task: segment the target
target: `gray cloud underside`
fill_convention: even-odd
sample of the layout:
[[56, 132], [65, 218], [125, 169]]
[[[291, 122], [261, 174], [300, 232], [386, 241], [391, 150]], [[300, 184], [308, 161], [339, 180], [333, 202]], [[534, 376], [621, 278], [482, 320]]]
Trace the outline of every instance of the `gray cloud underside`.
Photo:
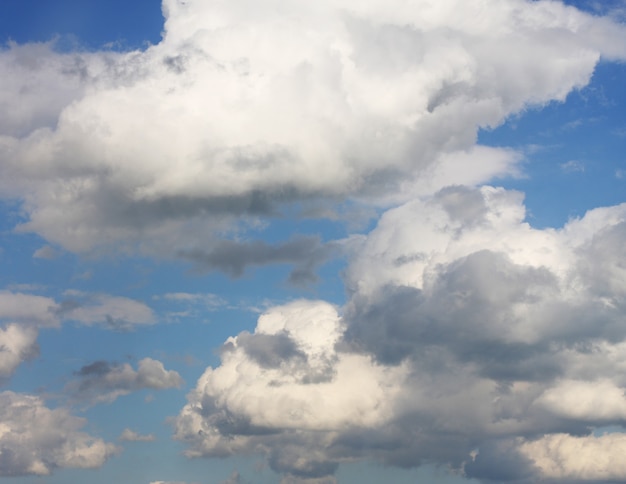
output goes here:
[[184, 383], [178, 372], [171, 370], [166, 370], [161, 362], [147, 357], [139, 361], [137, 371], [128, 364], [116, 364], [104, 361], [98, 361], [82, 367], [75, 375], [77, 377], [66, 385], [65, 392], [76, 401], [92, 404], [112, 402], [120, 396], [144, 389], [150, 389], [161, 390], [171, 388], [178, 388]]
[[298, 237], [277, 245], [268, 244], [262, 241], [243, 242], [227, 241], [218, 242], [216, 246], [208, 250], [197, 249], [188, 251], [180, 251], [179, 256], [187, 260], [193, 261], [199, 270], [220, 270], [234, 277], [240, 277], [248, 266], [258, 266], [281, 263], [289, 263], [295, 266], [289, 277], [290, 283], [303, 283], [314, 282], [317, 278], [314, 272], [317, 266], [329, 259], [333, 253], [339, 253], [339, 247], [337, 243], [323, 244], [318, 237]]
[[341, 312], [321, 301], [300, 301], [268, 310], [260, 319], [254, 334], [245, 332], [227, 341], [222, 350], [222, 366], [207, 369], [177, 420], [177, 438], [187, 442], [189, 455], [221, 456], [263, 450], [272, 468], [294, 479], [329, 478], [340, 463], [362, 457], [401, 467], [433, 463], [450, 466], [465, 475], [489, 482], [603, 481], [626, 478], [621, 454], [626, 442], [625, 434], [592, 435], [593, 428], [623, 425], [626, 420], [626, 380], [622, 377], [626, 352], [626, 330], [622, 324], [626, 305], [626, 262], [623, 248], [626, 243], [626, 205], [597, 209], [559, 229], [536, 230], [525, 224], [520, 195], [500, 189], [451, 187], [424, 201], [414, 201], [386, 212], [355, 254], [346, 272], [346, 284], [352, 296]]

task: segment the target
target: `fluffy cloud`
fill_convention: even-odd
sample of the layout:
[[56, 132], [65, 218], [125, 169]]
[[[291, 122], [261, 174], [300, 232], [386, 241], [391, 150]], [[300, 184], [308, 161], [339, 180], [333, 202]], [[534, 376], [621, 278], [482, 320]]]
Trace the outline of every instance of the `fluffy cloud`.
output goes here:
[[38, 332], [35, 328], [22, 326], [18, 324], [10, 324], [3, 328], [0, 327], [0, 381], [11, 376], [16, 368], [24, 361], [38, 355], [38, 346], [36, 342]]
[[139, 361], [138, 369], [134, 370], [129, 364], [116, 364], [103, 361], [97, 361], [81, 368], [76, 374], [77, 378], [66, 385], [65, 391], [78, 401], [86, 402], [91, 404], [112, 402], [121, 396], [143, 389], [151, 389], [160, 390], [180, 387], [183, 381], [179, 374], [172, 370], [166, 370], [161, 362], [150, 358], [145, 358]]
[[98, 468], [119, 449], [114, 446], [80, 431], [86, 420], [71, 415], [64, 408], [48, 409], [40, 398], [7, 391], [0, 393], [0, 476], [16, 476], [29, 474], [48, 475], [57, 468], [67, 467], [76, 468]]
[[[626, 205], [596, 209], [558, 229], [534, 229], [525, 222], [521, 194], [491, 187], [475, 189], [456, 186], [385, 212], [376, 228], [359, 244], [344, 277], [351, 296], [341, 312], [324, 302], [299, 301], [271, 309], [261, 317], [253, 334], [244, 332], [223, 344], [220, 367], [206, 369], [177, 420], [177, 437], [187, 443], [189, 456], [216, 456], [255, 452], [265, 453], [271, 466], [291, 479], [328, 478], [342, 461], [369, 457], [391, 465], [413, 467], [427, 461], [448, 465], [471, 477], [501, 481], [525, 478], [596, 479], [626, 478], [619, 465], [604, 472], [601, 465], [585, 467], [581, 462], [594, 460], [609, 441], [621, 442], [622, 434], [598, 438], [589, 435], [590, 429], [622, 423], [626, 412], [624, 368], [626, 364], [626, 329], [622, 326], [626, 300], [624, 245], [626, 241]], [[617, 450], [604, 458], [609, 465], [618, 454]]]
[[0, 291], [0, 323], [6, 323], [4, 327], [0, 326], [0, 382], [10, 376], [21, 363], [38, 355], [39, 349], [37, 342], [39, 328], [59, 327], [63, 321], [72, 321], [87, 325], [99, 324], [117, 330], [130, 329], [137, 325], [152, 324], [155, 320], [152, 310], [143, 303], [128, 298], [101, 294], [89, 294], [77, 291], [67, 291], [63, 300], [59, 302], [51, 298], [32, 294], [8, 291]]
[[[1, 53], [1, 62], [16, 75], [1, 99], [23, 107], [20, 115], [6, 121], [0, 141], [1, 176], [0, 193], [21, 200], [28, 218], [19, 229], [37, 232], [50, 241], [77, 252], [117, 244], [171, 255], [217, 244], [215, 233], [230, 234], [234, 217], [251, 222], [257, 216], [274, 216], [283, 204], [332, 197], [377, 198], [433, 184], [420, 181], [432, 175], [433, 165], [466, 159], [474, 147], [477, 128], [497, 125], [512, 113], [565, 96], [588, 81], [599, 58], [626, 58], [626, 31], [610, 20], [585, 14], [556, 2], [452, 0], [435, 4], [422, 0], [398, 3], [341, 1], [252, 3], [245, 0], [222, 2], [166, 0], [162, 6], [166, 19], [163, 41], [142, 51], [119, 54], [56, 54], [47, 46], [10, 46]], [[498, 174], [512, 173], [517, 158], [505, 150], [491, 149], [499, 154], [477, 174], [457, 163], [456, 183], [484, 181]], [[34, 88], [22, 90], [26, 77]]]
[[335, 308], [324, 302], [297, 301], [288, 305], [275, 308], [261, 317], [253, 334], [245, 332], [227, 341], [222, 348], [222, 365], [214, 370], [209, 368], [199, 380], [195, 391], [189, 394], [189, 403], [178, 418], [176, 436], [190, 444], [189, 456], [219, 456], [249, 451], [260, 445], [270, 444], [273, 467], [301, 477], [316, 477], [333, 471], [337, 464], [325, 460], [322, 453], [308, 451], [305, 458], [299, 451], [302, 445], [328, 443], [327, 433], [333, 429], [378, 426], [387, 422], [393, 415], [393, 404], [407, 373], [405, 367], [387, 368], [377, 364], [367, 355], [337, 353], [335, 349], [343, 331], [340, 319]]
[[590, 481], [622, 481], [626, 475], [626, 465], [623, 456], [626, 451], [626, 434], [606, 434], [599, 437], [592, 436], [576, 437], [565, 434], [554, 434], [531, 442], [527, 442], [521, 445], [521, 453], [534, 462], [544, 476], [556, 479]]

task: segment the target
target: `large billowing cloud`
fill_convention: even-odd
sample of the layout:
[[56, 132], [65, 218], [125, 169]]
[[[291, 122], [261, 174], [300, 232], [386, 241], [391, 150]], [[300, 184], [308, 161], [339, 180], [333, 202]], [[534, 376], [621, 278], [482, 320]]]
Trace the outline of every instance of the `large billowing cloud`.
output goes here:
[[271, 309], [260, 318], [254, 334], [242, 333], [223, 344], [220, 367], [206, 370], [177, 420], [177, 437], [187, 442], [189, 456], [265, 452], [272, 467], [292, 478], [323, 478], [333, 474], [340, 462], [369, 457], [391, 465], [414, 466], [429, 462], [451, 466], [471, 477], [496, 480], [551, 478], [569, 480], [626, 479], [619, 455], [624, 435], [594, 436], [592, 429], [621, 424], [626, 417], [624, 365], [626, 361], [626, 329], [622, 321], [626, 308], [626, 205], [593, 210], [560, 229], [534, 229], [525, 222], [521, 194], [496, 188], [449, 187], [424, 200], [411, 202], [388, 211], [357, 249], [345, 276], [350, 298], [341, 312], [324, 302], [299, 301]]
[[0, 193], [21, 200], [28, 218], [20, 229], [35, 232], [71, 250], [80, 252], [117, 244], [173, 255], [200, 248], [210, 254], [217, 233], [228, 236], [235, 216], [244, 221], [276, 214], [284, 203], [328, 197], [386, 198], [390, 194], [436, 188], [437, 164], [454, 164], [455, 183], [481, 182], [500, 174], [512, 173], [517, 155], [496, 148], [478, 172], [466, 167], [480, 165], [484, 151], [474, 149], [477, 128], [496, 125], [512, 113], [565, 96], [588, 81], [599, 58], [626, 58], [626, 30], [609, 20], [588, 15], [556, 2], [457, 0], [396, 2], [321, 1], [317, 2], [166, 0], [162, 6], [166, 20], [163, 41], [139, 53], [54, 54], [51, 45], [11, 46], [0, 52], [0, 66], [14, 75], [0, 96], [2, 104], [20, 106], [0, 126], [1, 179]]
[[67, 410], [62, 408], [52, 409], [47, 408], [39, 397], [5, 391], [0, 394], [0, 476], [15, 476], [31, 474], [40, 475], [48, 475], [56, 469], [65, 467], [74, 468], [96, 468], [102, 466], [106, 460], [118, 451], [115, 446], [80, 431], [86, 420], [71, 415]]

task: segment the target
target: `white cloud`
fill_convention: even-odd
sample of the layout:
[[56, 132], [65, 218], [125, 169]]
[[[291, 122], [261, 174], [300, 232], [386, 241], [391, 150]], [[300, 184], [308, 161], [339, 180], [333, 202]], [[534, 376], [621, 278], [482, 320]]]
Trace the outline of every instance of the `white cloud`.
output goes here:
[[58, 327], [65, 321], [73, 321], [86, 325], [98, 324], [113, 329], [130, 329], [137, 325], [154, 324], [155, 318], [152, 310], [143, 303], [128, 298], [103, 294], [91, 294], [78, 291], [65, 291], [66, 298], [59, 302], [51, 298], [37, 295], [18, 292], [0, 291], [0, 323], [6, 323], [3, 329], [0, 325], [0, 380], [11, 376], [19, 364], [38, 355], [37, 335], [40, 328]]
[[623, 481], [626, 477], [626, 463], [623, 458], [626, 448], [626, 434], [620, 433], [604, 434], [598, 437], [592, 436], [577, 437], [565, 434], [555, 434], [543, 437], [535, 441], [525, 442], [520, 446], [521, 453], [532, 461], [540, 470], [542, 475], [548, 478], [564, 480], [599, 481]]
[[0, 105], [5, 114], [0, 121], [0, 134], [19, 137], [25, 136], [39, 129], [54, 128], [62, 111], [73, 101], [83, 96], [89, 83], [97, 82], [116, 61], [121, 55], [110, 52], [106, 53], [67, 53], [61, 54], [55, 51], [54, 42], [19, 45], [11, 42], [0, 49], [0, 69], [5, 73], [3, 85], [0, 91]]
[[[113, 245], [174, 255], [180, 250], [211, 247], [215, 232], [229, 229], [233, 216], [271, 215], [281, 204], [325, 197], [358, 196], [370, 200], [398, 192], [400, 185], [429, 186], [428, 178], [440, 172], [431, 166], [473, 152], [478, 127], [493, 126], [530, 105], [542, 105], [586, 84], [600, 56], [626, 58], [626, 32], [622, 26], [553, 2], [451, 0], [434, 4], [421, 0], [406, 3], [334, 1], [255, 4], [246, 1], [216, 2], [166, 0], [164, 4], [166, 19], [164, 41], [144, 51], [124, 54], [55, 54], [47, 47], [11, 46], [1, 54], [4, 63], [16, 72], [12, 78], [18, 88], [28, 81], [42, 87], [35, 96], [23, 94], [12, 83], [4, 97], [42, 114], [22, 116], [40, 122], [12, 120], [0, 142], [3, 169], [0, 193], [23, 199], [29, 219], [22, 227], [75, 252]], [[491, 148], [491, 161], [481, 167], [480, 175], [460, 169], [455, 175], [455, 183], [471, 183], [515, 171], [515, 155]], [[37, 51], [29, 68], [14, 67], [29, 49]], [[47, 91], [43, 79], [60, 79]], [[57, 86], [71, 86], [59, 96]], [[27, 132], [16, 137], [15, 129]]]
[[0, 394], [0, 476], [17, 476], [30, 474], [41, 475], [48, 475], [58, 468], [96, 468], [102, 466], [106, 460], [119, 451], [115, 446], [80, 431], [86, 420], [71, 415], [64, 408], [50, 409], [45, 407], [43, 401], [38, 397], [5, 391]]
[[126, 427], [121, 434], [118, 439], [121, 441], [132, 442], [151, 442], [156, 440], [156, 437], [152, 434], [143, 435], [136, 432]]
[[593, 381], [581, 381], [571, 380], [560, 382], [543, 393], [536, 403], [545, 407], [556, 415], [584, 421], [588, 420], [598, 422], [603, 420], [612, 421], [626, 420], [626, 398], [624, 394], [624, 389], [607, 379], [600, 379]]
[[471, 188], [456, 186], [385, 212], [372, 232], [354, 247], [355, 254], [344, 275], [350, 298], [341, 312], [324, 302], [301, 301], [269, 309], [260, 317], [254, 334], [242, 332], [222, 346], [220, 367], [206, 369], [176, 421], [176, 437], [187, 444], [189, 456], [218, 456], [254, 452], [264, 452], [271, 466], [289, 479], [329, 478], [341, 462], [368, 457], [390, 465], [415, 466], [425, 461], [451, 466], [471, 477], [501, 481], [529, 476], [553, 477], [545, 466], [532, 467], [527, 457], [530, 442], [560, 434], [584, 435], [594, 427], [621, 424], [625, 414], [626, 329], [622, 325], [626, 301], [626, 261], [622, 248], [626, 242], [626, 205], [596, 209], [558, 229], [534, 229], [525, 222], [521, 194], [491, 187]]
[[178, 388], [184, 383], [178, 372], [171, 370], [166, 370], [160, 361], [149, 358], [145, 358], [139, 361], [138, 369], [134, 370], [129, 364], [116, 364], [103, 361], [98, 361], [82, 367], [76, 374], [77, 378], [66, 385], [65, 390], [73, 399], [91, 404], [112, 402], [121, 396], [143, 389], [151, 389], [160, 390], [172, 388]]
[[11, 376], [19, 364], [28, 359], [32, 358], [38, 354], [38, 346], [36, 342], [38, 332], [36, 328], [23, 326], [18, 324], [9, 324], [4, 328], [0, 327], [0, 381]]
[[189, 402], [177, 420], [177, 438], [191, 443], [188, 456], [221, 455], [254, 449], [263, 439], [264, 431], [271, 429], [278, 433], [278, 442], [294, 442], [294, 456], [285, 448], [278, 466], [298, 475], [316, 474], [315, 464], [310, 470], [314, 452], [308, 458], [295, 455], [299, 441], [308, 441], [314, 435], [334, 430], [384, 425], [393, 414], [394, 398], [401, 390], [407, 372], [404, 367], [390, 368], [375, 364], [367, 355], [337, 353], [335, 349], [343, 330], [335, 308], [324, 302], [297, 301], [270, 310], [259, 318], [255, 333], [243, 333], [227, 341], [222, 348], [222, 365], [214, 370], [209, 368], [199, 380], [195, 390], [189, 394]]
[[55, 313], [57, 306], [56, 302], [52, 299], [47, 297], [17, 292], [5, 291], [0, 291], [0, 320], [13, 321], [38, 326], [58, 326], [59, 321]]

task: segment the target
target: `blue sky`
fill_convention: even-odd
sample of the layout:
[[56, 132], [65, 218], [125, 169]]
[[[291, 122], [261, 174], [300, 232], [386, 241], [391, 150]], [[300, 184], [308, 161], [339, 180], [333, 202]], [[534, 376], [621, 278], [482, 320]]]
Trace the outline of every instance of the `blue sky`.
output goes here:
[[152, 1], [4, 0], [0, 5], [0, 107], [0, 397], [0, 476], [13, 483], [190, 483], [598, 482], [626, 480], [622, 449], [626, 445], [625, 420], [626, 302], [626, 4], [622, 1], [507, 1], [305, 2], [176, 0]]

